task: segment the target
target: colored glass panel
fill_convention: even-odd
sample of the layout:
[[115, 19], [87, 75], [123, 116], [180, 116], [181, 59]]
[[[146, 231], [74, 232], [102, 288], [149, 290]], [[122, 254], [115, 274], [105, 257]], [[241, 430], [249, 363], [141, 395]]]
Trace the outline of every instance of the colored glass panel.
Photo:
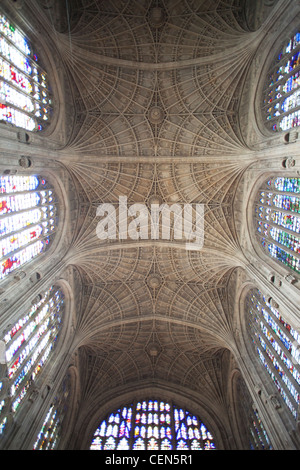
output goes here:
[[59, 423], [57, 414], [57, 410], [52, 406], [51, 406], [46, 417], [44, 421], [40, 432], [38, 438], [33, 447], [34, 450], [39, 449], [48, 450], [56, 448], [57, 440], [56, 440]]
[[300, 178], [281, 177], [277, 177], [270, 180], [265, 184], [265, 188], [259, 191], [255, 208], [255, 216], [258, 236], [262, 245], [271, 257], [282, 263], [294, 271], [300, 272], [300, 246], [299, 242], [300, 224], [300, 217], [298, 216], [300, 209], [300, 198], [298, 197], [300, 190]]
[[183, 409], [162, 401], [154, 400], [145, 400], [139, 402], [134, 406], [120, 408], [117, 412], [110, 414], [100, 425], [94, 434], [90, 449], [94, 450], [111, 449], [109, 450], [129, 449], [131, 444], [133, 450], [168, 450], [173, 449], [173, 445], [178, 449], [188, 449], [197, 450], [208, 449], [210, 450], [215, 448], [213, 437], [202, 422], [195, 416]]
[[278, 62], [272, 69], [269, 74], [269, 82], [265, 92], [264, 107], [264, 112], [266, 120], [270, 127], [274, 131], [286, 131], [300, 125], [300, 52], [299, 33], [297, 32], [288, 42], [278, 56]]
[[300, 340], [300, 335], [285, 320], [277, 310], [269, 304], [266, 298], [258, 290], [254, 290], [248, 296], [246, 303], [249, 316], [249, 325], [250, 331], [256, 351], [261, 362], [271, 378], [283, 400], [296, 420], [297, 415], [297, 411], [300, 401], [300, 374], [298, 369], [300, 362], [299, 352]]
[[28, 41], [20, 30], [13, 25], [7, 18], [0, 13], [0, 121], [4, 121], [25, 129], [29, 131], [42, 130], [45, 124], [48, 122], [51, 111], [51, 100], [48, 88], [46, 75], [39, 65], [37, 56], [33, 53]]
[[51, 287], [32, 307], [24, 316], [20, 317], [6, 334], [3, 339], [6, 345], [6, 356], [8, 376], [10, 383], [10, 394], [12, 398], [12, 411], [16, 412], [27, 393], [32, 383], [40, 374], [46, 363], [48, 363], [61, 327], [64, 304], [64, 298], [61, 290]]
[[0, 176], [0, 280], [3, 279], [10, 273], [43, 252], [48, 245], [50, 240], [50, 235], [55, 232], [56, 222], [56, 206], [52, 190], [48, 188], [45, 181], [35, 176], [12, 176]]
[[298, 194], [300, 193], [300, 178], [295, 178], [279, 177], [274, 180], [274, 188], [279, 191], [284, 192], [290, 192]]

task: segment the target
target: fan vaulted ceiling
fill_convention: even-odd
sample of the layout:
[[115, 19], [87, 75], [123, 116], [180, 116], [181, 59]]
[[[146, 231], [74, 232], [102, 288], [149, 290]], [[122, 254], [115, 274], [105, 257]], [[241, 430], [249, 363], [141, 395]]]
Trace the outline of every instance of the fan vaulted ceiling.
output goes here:
[[[257, 38], [244, 22], [244, 2], [236, 0], [203, 1], [167, 0], [157, 1], [141, 0], [71, 1], [68, 33], [56, 33], [56, 43], [68, 71], [74, 94], [74, 108], [70, 110], [69, 140], [64, 152], [66, 165], [70, 173], [79, 201], [79, 215], [67, 261], [77, 269], [77, 282], [83, 285], [77, 324], [76, 347], [80, 347], [80, 361], [86, 385], [83, 394], [86, 402], [96, 401], [102, 392], [127, 384], [154, 383], [167, 383], [170, 388], [180, 385], [188, 390], [197, 390], [210, 399], [222, 404], [225, 391], [224, 349], [235, 347], [228, 285], [234, 268], [245, 262], [239, 245], [234, 217], [233, 202], [238, 183], [251, 160], [239, 125], [239, 105], [245, 77], [257, 46]], [[205, 236], [203, 250], [186, 250], [185, 245], [166, 240], [101, 240], [96, 236], [97, 208], [100, 203], [118, 204], [119, 196], [126, 196], [129, 204], [138, 203], [149, 204], [153, 202], [205, 204]]]

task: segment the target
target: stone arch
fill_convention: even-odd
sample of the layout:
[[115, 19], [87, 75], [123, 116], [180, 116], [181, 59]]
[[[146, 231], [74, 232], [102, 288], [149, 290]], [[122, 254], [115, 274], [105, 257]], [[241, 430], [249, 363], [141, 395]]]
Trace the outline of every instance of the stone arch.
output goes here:
[[[50, 232], [50, 242], [46, 248], [40, 253], [25, 263], [21, 265], [4, 277], [0, 283], [4, 293], [5, 290], [8, 296], [12, 284], [27, 277], [34, 284], [42, 279], [49, 267], [49, 260], [54, 261], [62, 252], [66, 243], [66, 233], [68, 229], [68, 208], [69, 204], [66, 191], [61, 176], [56, 173], [54, 169], [45, 169], [41, 167], [39, 163], [30, 158], [31, 163], [29, 168], [23, 168], [15, 170], [8, 170], [11, 174], [19, 176], [36, 176], [41, 180], [45, 180], [48, 189], [52, 191], [53, 203], [56, 209], [54, 216], [55, 227], [53, 232]], [[37, 190], [43, 190], [42, 184]], [[3, 174], [8, 173], [3, 170]]]
[[22, 0], [15, 2], [11, 2], [3, 7], [5, 14], [24, 35], [28, 41], [33, 51], [38, 57], [38, 64], [46, 75], [48, 88], [51, 96], [51, 113], [50, 118], [47, 122], [47, 126], [38, 132], [35, 131], [31, 132], [18, 127], [5, 126], [0, 120], [0, 132], [4, 134], [11, 133], [16, 133], [19, 141], [27, 144], [38, 142], [50, 137], [55, 139], [59, 145], [64, 146], [68, 140], [62, 135], [62, 129], [66, 128], [66, 134], [70, 133], [70, 129], [72, 118], [72, 113], [68, 112], [68, 118], [66, 121], [66, 113], [67, 111], [65, 102], [69, 101], [69, 107], [72, 108], [72, 96], [66, 98], [66, 94], [71, 93], [62, 86], [63, 80], [67, 79], [64, 69], [63, 62], [57, 49], [54, 44], [55, 38], [53, 35], [51, 22], [47, 24], [32, 18], [28, 21], [28, 16]]
[[[276, 272], [285, 277], [289, 275], [295, 276], [296, 279], [300, 277], [298, 273], [269, 255], [267, 251], [260, 245], [257, 236], [256, 237], [257, 225], [254, 214], [255, 206], [259, 200], [258, 194], [270, 179], [278, 177], [297, 178], [294, 172], [289, 169], [279, 172], [278, 170], [265, 172], [256, 179], [252, 186], [247, 206], [247, 230], [249, 238], [249, 249], [252, 248], [256, 254], [258, 259], [262, 260], [269, 271]], [[294, 216], [298, 216], [296, 212]], [[290, 194], [294, 196], [294, 193]]]
[[[296, 420], [293, 416], [280, 393], [280, 387], [277, 387], [261, 361], [255, 349], [254, 340], [249, 331], [249, 313], [247, 309], [247, 302], [252, 292], [261, 292], [261, 295], [265, 297], [268, 306], [270, 299], [267, 290], [263, 286], [261, 291], [256, 282], [248, 281], [241, 286], [239, 295], [238, 318], [242, 340], [241, 343], [241, 355], [245, 358], [242, 362], [242, 373], [249, 389], [255, 408], [263, 419], [267, 433], [272, 440], [272, 446], [279, 448], [284, 445], [284, 437], [274, 432], [274, 428], [277, 424], [281, 427], [284, 423], [286, 429], [295, 430], [296, 426]], [[269, 366], [268, 370], [272, 370], [273, 366]], [[297, 406], [294, 407], [297, 415]], [[279, 316], [282, 312], [279, 308]], [[279, 341], [276, 336], [275, 340]]]
[[94, 418], [87, 423], [82, 423], [82, 427], [85, 428], [85, 435], [82, 442], [78, 442], [74, 445], [83, 450], [89, 448], [95, 431], [103, 419], [111, 412], [128, 403], [134, 402], [152, 397], [172, 403], [176, 403], [177, 406], [181, 406], [189, 411], [198, 415], [207, 428], [213, 435], [218, 449], [224, 449], [224, 443], [228, 438], [228, 432], [221, 423], [221, 419], [209, 412], [207, 405], [200, 401], [198, 397], [187, 394], [185, 390], [173, 390], [169, 387], [166, 388], [165, 384], [159, 383], [154, 385], [145, 383], [134, 388], [128, 386], [127, 390], [121, 389], [119, 394], [112, 398], [111, 397], [107, 400], [104, 396], [100, 407], [95, 408], [93, 414]]
[[[263, 56], [261, 56], [262, 66], [256, 84], [254, 96], [254, 111], [258, 128], [261, 134], [266, 137], [276, 137], [277, 132], [275, 132], [267, 126], [268, 121], [264, 116], [263, 109], [264, 105], [263, 103], [267, 93], [265, 91], [268, 86], [268, 75], [276, 65], [279, 52], [297, 30], [299, 27], [300, 12], [296, 13], [291, 7], [287, 12], [284, 19], [282, 15], [275, 17], [276, 27], [273, 25], [266, 43], [269, 46], [264, 48]], [[282, 131], [278, 130], [282, 135], [282, 143], [288, 143], [294, 141], [295, 138], [294, 133], [291, 137], [291, 131]], [[276, 13], [276, 5], [274, 11]]]
[[[56, 381], [58, 371], [60, 367], [61, 353], [71, 337], [74, 308], [72, 300], [72, 289], [66, 280], [59, 280], [50, 285], [44, 284], [35, 297], [30, 297], [15, 309], [14, 315], [4, 322], [0, 337], [6, 345], [6, 354], [5, 363], [1, 367], [1, 375], [0, 380], [4, 385], [1, 389], [1, 397], [4, 403], [4, 407], [0, 416], [1, 420], [6, 419], [5, 431], [3, 437], [5, 442], [13, 430], [16, 420], [25, 419], [29, 408], [38, 406], [40, 400], [44, 401], [52, 387], [52, 381]], [[25, 346], [34, 339], [31, 347], [26, 349], [26, 353], [24, 357], [22, 352]], [[16, 364], [19, 356], [20, 368], [14, 369]], [[32, 356], [35, 360], [29, 366]], [[47, 386], [45, 388], [45, 378]]]

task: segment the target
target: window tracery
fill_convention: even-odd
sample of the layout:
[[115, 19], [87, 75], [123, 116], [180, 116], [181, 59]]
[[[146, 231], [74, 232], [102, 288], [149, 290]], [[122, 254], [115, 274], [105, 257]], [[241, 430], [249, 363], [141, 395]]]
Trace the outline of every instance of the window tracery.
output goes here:
[[51, 98], [45, 71], [40, 67], [38, 58], [24, 34], [0, 12], [0, 121], [4, 121], [25, 129], [29, 131], [41, 131], [49, 121], [51, 110]]
[[154, 399], [150, 400], [139, 401], [134, 405], [125, 406], [110, 414], [107, 419], [102, 422], [96, 431], [90, 449], [94, 450], [168, 450], [175, 449], [182, 450], [186, 449], [195, 450], [210, 450], [215, 449], [214, 438], [199, 418], [185, 410], [172, 404]]
[[5, 427], [7, 420], [7, 412], [11, 412], [13, 415], [17, 412], [24, 401], [36, 380], [49, 362], [62, 326], [64, 310], [64, 295], [60, 287], [51, 286], [48, 290], [44, 292], [31, 308], [18, 318], [6, 333], [2, 339], [5, 344], [6, 374], [8, 381], [8, 393], [3, 398], [0, 404], [0, 434], [4, 432]]
[[61, 430], [63, 422], [68, 410], [68, 405], [71, 389], [71, 384], [70, 377], [68, 374], [63, 381], [53, 402], [50, 406], [42, 425], [41, 429], [33, 446], [33, 450], [56, 450], [61, 436]]
[[290, 412], [295, 419], [297, 418], [297, 412], [300, 401], [300, 371], [299, 367], [300, 363], [300, 335], [292, 326], [287, 323], [278, 310], [271, 305], [266, 297], [258, 290], [258, 289], [254, 289], [248, 293], [246, 300], [246, 311], [248, 314], [248, 325], [251, 338], [257, 354], [261, 363], [269, 375]]
[[270, 256], [294, 271], [300, 273], [300, 241], [299, 237], [300, 229], [300, 178], [275, 177], [268, 180], [259, 191], [255, 206], [255, 223], [258, 236], [261, 244]]
[[0, 280], [5, 278], [8, 274], [37, 256], [44, 251], [49, 244], [56, 227], [56, 203], [53, 191], [45, 180], [37, 176], [27, 176], [5, 175], [0, 177], [0, 259], [1, 265]]
[[278, 56], [276, 63], [272, 68], [270, 72], [267, 88], [264, 93], [265, 94], [264, 105], [264, 114], [270, 129], [274, 131], [286, 131], [300, 125], [300, 33], [296, 32], [283, 47]]

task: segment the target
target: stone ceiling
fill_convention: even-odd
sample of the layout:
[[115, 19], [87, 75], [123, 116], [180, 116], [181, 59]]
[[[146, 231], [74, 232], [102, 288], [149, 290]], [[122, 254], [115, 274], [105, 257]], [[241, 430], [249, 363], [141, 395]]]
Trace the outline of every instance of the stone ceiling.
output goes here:
[[[171, 388], [179, 384], [189, 390], [197, 390], [209, 399], [221, 401], [226, 388], [222, 380], [224, 348], [235, 348], [228, 285], [233, 269], [245, 263], [236, 232], [233, 204], [238, 184], [250, 161], [239, 123], [239, 107], [244, 81], [260, 37], [243, 24], [243, 0], [203, 0], [112, 0], [102, 1], [84, 0], [71, 2], [69, 32], [56, 34], [55, 40], [73, 85], [74, 101], [74, 125], [64, 152], [68, 154], [65, 164], [71, 174], [80, 204], [79, 215], [71, 249], [67, 256], [68, 262], [77, 268], [77, 279], [83, 286], [74, 347], [80, 347], [82, 375], [86, 380], [82, 395], [85, 400], [94, 401], [104, 392], [129, 383], [138, 385], [143, 381], [168, 383]], [[205, 204], [205, 237], [203, 250], [189, 250], [173, 240], [101, 241], [96, 236], [97, 217], [96, 210], [100, 203], [117, 204], [120, 195], [127, 197], [129, 203], [148, 203], [153, 198], [166, 203]]]

